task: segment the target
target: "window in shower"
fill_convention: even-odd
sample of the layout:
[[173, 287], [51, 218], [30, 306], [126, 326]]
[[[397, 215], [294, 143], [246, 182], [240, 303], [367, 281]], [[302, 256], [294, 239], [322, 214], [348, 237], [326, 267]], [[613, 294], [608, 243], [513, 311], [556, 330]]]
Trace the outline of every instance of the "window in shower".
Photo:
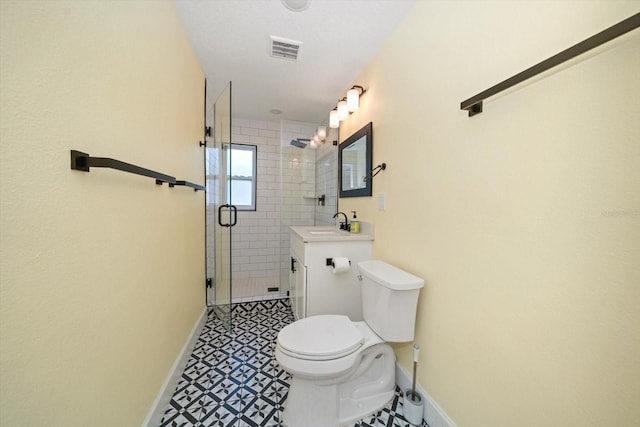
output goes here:
[[227, 177], [227, 203], [236, 206], [237, 210], [252, 211], [256, 211], [256, 170], [257, 146], [253, 145], [235, 144], [231, 144], [230, 149], [230, 155], [227, 156], [227, 170], [232, 170], [232, 175]]

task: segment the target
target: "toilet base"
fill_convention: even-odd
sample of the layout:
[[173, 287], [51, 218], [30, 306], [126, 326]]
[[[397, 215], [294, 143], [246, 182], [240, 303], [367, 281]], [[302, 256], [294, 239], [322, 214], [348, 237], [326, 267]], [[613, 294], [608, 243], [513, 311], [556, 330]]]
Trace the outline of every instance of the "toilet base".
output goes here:
[[374, 396], [371, 396], [357, 400], [349, 399], [345, 400], [340, 403], [340, 411], [341, 417], [338, 423], [339, 426], [352, 426], [354, 422], [360, 419], [376, 413], [391, 401], [395, 394], [395, 386], [394, 389], [380, 393]]
[[395, 356], [392, 348], [387, 344], [377, 344], [363, 351], [361, 361], [353, 372], [333, 383], [327, 384], [320, 379], [312, 380], [298, 378], [294, 375], [291, 380], [288, 396], [283, 415], [283, 422], [288, 427], [336, 427], [351, 424], [357, 420], [376, 412], [385, 406], [394, 397], [395, 389]]

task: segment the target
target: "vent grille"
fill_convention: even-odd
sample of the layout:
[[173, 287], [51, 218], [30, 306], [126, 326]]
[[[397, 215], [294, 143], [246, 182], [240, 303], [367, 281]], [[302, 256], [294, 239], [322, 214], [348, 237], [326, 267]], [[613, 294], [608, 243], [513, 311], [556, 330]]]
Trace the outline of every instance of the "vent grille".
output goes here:
[[294, 40], [288, 39], [283, 38], [275, 36], [271, 36], [271, 56], [296, 61], [298, 57], [299, 48], [302, 42]]

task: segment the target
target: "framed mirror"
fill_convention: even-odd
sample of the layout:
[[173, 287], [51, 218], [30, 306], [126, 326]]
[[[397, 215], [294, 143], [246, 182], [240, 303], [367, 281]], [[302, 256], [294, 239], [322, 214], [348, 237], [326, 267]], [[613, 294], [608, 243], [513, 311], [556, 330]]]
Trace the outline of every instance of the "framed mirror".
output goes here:
[[338, 164], [339, 182], [339, 194], [341, 198], [371, 196], [372, 194], [372, 179], [365, 179], [372, 169], [372, 122], [369, 123], [342, 142], [339, 146]]

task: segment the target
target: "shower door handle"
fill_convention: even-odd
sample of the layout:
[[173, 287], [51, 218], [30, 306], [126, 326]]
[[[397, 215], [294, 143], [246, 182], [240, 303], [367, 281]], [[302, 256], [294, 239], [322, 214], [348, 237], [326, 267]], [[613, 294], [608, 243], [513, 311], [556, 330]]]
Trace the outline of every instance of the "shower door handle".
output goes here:
[[[223, 204], [225, 205], [220, 205], [218, 209], [218, 223], [220, 226], [227, 227], [232, 227], [236, 225], [237, 223], [237, 209], [235, 205], [227, 204]], [[224, 208], [229, 208], [229, 210], [233, 213], [232, 222], [230, 223], [223, 224], [221, 219], [222, 217], [222, 209]]]
[[237, 223], [237, 209], [235, 205], [229, 205], [229, 207], [231, 210], [233, 214], [233, 218], [232, 223], [228, 226], [232, 227], [236, 225]]

